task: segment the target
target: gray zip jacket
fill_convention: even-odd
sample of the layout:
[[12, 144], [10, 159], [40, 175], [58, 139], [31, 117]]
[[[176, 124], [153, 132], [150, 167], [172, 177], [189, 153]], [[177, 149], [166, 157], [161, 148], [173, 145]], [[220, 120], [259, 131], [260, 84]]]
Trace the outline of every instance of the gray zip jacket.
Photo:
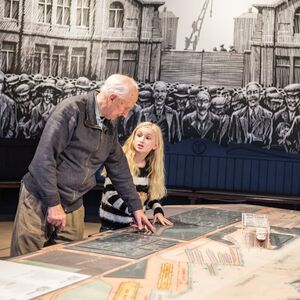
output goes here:
[[28, 191], [43, 202], [47, 208], [61, 203], [67, 213], [78, 209], [82, 204], [82, 196], [96, 185], [95, 174], [99, 167], [104, 166], [116, 189], [128, 206], [131, 212], [142, 209], [142, 206], [131, 176], [126, 158], [118, 141], [117, 125], [115, 121], [108, 123], [106, 131], [102, 131], [96, 122], [95, 107], [96, 93], [92, 92], [88, 94], [72, 97], [61, 102], [50, 115], [43, 132], [33, 159], [29, 167], [29, 172], [23, 177], [23, 181]]

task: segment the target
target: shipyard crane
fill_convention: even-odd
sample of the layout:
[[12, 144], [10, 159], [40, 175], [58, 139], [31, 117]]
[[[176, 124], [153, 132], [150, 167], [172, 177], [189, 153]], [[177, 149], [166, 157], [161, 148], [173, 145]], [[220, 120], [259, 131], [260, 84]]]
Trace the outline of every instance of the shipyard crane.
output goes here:
[[211, 3], [210, 12], [210, 17], [212, 17], [212, 8], [213, 0], [205, 0], [203, 5], [199, 16], [198, 16], [197, 20], [192, 23], [192, 31], [190, 35], [190, 36], [185, 38], [185, 50], [191, 50], [195, 51], [197, 47], [199, 40], [201, 30], [203, 23], [209, 4], [209, 2]]

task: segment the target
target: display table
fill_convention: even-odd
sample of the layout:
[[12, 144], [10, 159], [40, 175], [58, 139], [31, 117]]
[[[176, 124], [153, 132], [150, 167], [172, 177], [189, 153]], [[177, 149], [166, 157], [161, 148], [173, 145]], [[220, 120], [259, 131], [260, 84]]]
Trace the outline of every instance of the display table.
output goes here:
[[[168, 206], [164, 208], [166, 216], [174, 223], [174, 227], [165, 227], [157, 226], [157, 235], [145, 235], [129, 229], [95, 235], [79, 242], [48, 247], [32, 254], [16, 258], [10, 261], [29, 266], [42, 267], [46, 270], [65, 271], [84, 276], [76, 282], [47, 293], [47, 274], [43, 281], [44, 285], [40, 288], [41, 295], [37, 299], [81, 299], [91, 300], [98, 299], [130, 300], [151, 299], [269, 299], [300, 299], [300, 212], [275, 208], [238, 204], [222, 205]], [[265, 237], [261, 237], [257, 227], [265, 229]], [[269, 227], [265, 227], [264, 220], [268, 221]]]

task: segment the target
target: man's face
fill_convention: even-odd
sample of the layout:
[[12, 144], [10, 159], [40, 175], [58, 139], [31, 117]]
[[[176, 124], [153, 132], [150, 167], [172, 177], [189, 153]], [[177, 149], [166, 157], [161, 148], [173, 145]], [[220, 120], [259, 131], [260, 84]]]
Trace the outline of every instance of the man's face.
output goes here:
[[286, 101], [288, 110], [293, 111], [295, 111], [299, 105], [299, 94], [289, 93], [287, 93]]
[[157, 84], [154, 90], [153, 95], [153, 96], [155, 100], [155, 106], [161, 109], [164, 107], [166, 98], [167, 96], [167, 87], [165, 85], [161, 84]]
[[220, 115], [220, 116], [225, 114], [226, 110], [226, 108], [225, 104], [216, 104], [211, 106], [211, 110], [214, 114], [219, 115]]
[[211, 104], [209, 97], [206, 95], [199, 95], [198, 93], [196, 100], [196, 107], [197, 113], [201, 115], [205, 115], [209, 109], [209, 108]]
[[46, 88], [43, 93], [42, 96], [43, 94], [43, 99], [46, 104], [51, 104], [49, 103], [53, 102], [53, 93], [52, 89], [48, 88]]
[[196, 100], [197, 102], [196, 98], [197, 100], [196, 96], [192, 95], [190, 95], [189, 98], [189, 103], [191, 107], [196, 107]]
[[121, 116], [126, 117], [129, 112], [132, 108], [136, 102], [138, 97], [138, 93], [137, 90], [132, 90], [128, 97], [129, 98], [120, 96], [114, 93], [111, 93], [111, 94], [107, 96], [107, 111], [105, 115], [106, 118], [110, 120], [114, 120]]
[[250, 108], [254, 108], [255, 107], [259, 104], [260, 98], [260, 89], [257, 85], [253, 84], [252, 84], [248, 86], [246, 90], [246, 96], [247, 102]]
[[226, 102], [226, 103], [230, 103], [231, 99], [232, 98], [230, 93], [227, 91], [223, 93], [222, 92], [222, 96], [225, 98]]
[[283, 104], [283, 100], [281, 99], [270, 99], [268, 103], [267, 101], [267, 105], [268, 107], [273, 113], [278, 111], [282, 108]]
[[245, 103], [244, 98], [241, 94], [236, 94], [238, 95], [233, 96], [231, 100], [230, 106], [233, 111], [236, 111], [244, 107], [245, 107]]
[[29, 93], [26, 94], [20, 95], [19, 94], [16, 98], [16, 102], [20, 104], [21, 104], [25, 103], [29, 101]]
[[177, 102], [179, 112], [180, 111], [184, 111], [184, 109], [185, 109], [188, 98], [189, 97], [184, 97], [182, 98], [177, 98], [176, 102]]

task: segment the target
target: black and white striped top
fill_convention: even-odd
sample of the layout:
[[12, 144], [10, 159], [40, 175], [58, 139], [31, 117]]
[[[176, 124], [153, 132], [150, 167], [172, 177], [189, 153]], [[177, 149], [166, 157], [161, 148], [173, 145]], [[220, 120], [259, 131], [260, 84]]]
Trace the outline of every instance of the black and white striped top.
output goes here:
[[[104, 190], [99, 211], [101, 226], [112, 230], [126, 227], [133, 222], [133, 218], [131, 213], [130, 213], [126, 204], [117, 192], [108, 176], [107, 178], [106, 176], [104, 184]], [[148, 195], [149, 181], [148, 176], [147, 178], [148, 173], [146, 167], [140, 169], [140, 175], [137, 177], [133, 175], [133, 181], [139, 194]], [[154, 215], [158, 213], [163, 213], [162, 207], [158, 200], [153, 200], [145, 199], [144, 205], [144, 210], [148, 209], [152, 209]]]

